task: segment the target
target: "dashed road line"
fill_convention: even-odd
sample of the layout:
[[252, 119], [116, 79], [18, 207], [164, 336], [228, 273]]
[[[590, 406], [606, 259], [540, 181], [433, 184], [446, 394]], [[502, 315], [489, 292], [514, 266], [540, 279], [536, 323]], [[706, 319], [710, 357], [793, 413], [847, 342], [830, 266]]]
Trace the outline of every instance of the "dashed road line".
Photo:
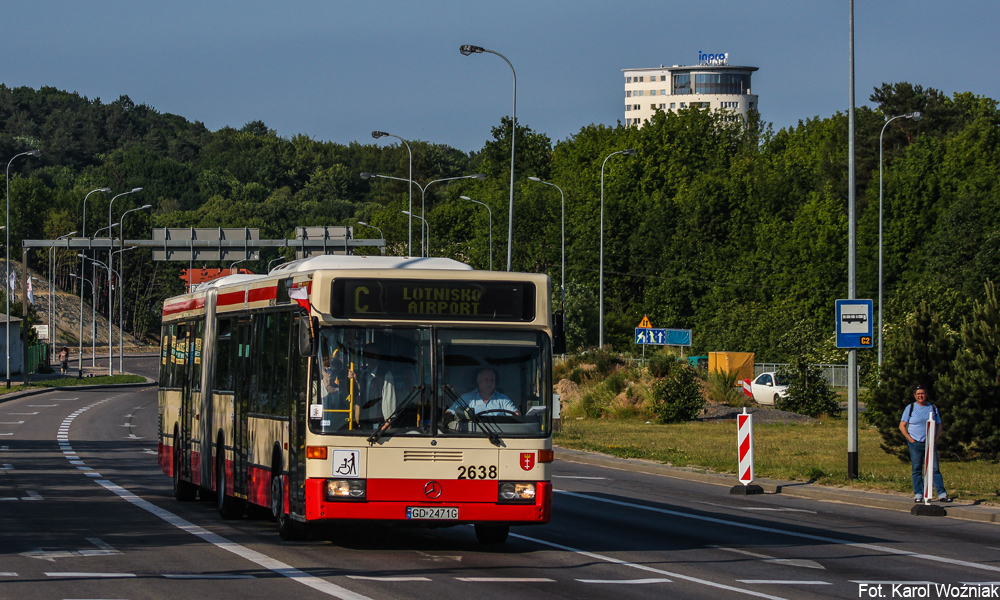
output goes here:
[[427, 581], [431, 581], [431, 578], [416, 576], [372, 576], [350, 575], [345, 576], [350, 579], [371, 581], [392, 582], [404, 582]]
[[647, 579], [617, 580], [602, 580], [580, 579], [576, 579], [577, 582], [592, 584], [604, 584], [627, 585], [657, 584], [660, 583], [671, 583], [671, 580], [663, 578], [651, 578]]
[[548, 578], [530, 578], [526, 577], [522, 578], [516, 577], [455, 577], [454, 579], [458, 581], [469, 582], [492, 583], [555, 583], [556, 580]]
[[43, 574], [48, 577], [97, 578], [134, 578], [138, 575], [131, 573], [102, 573], [96, 572], [92, 573], [88, 572], [47, 572]]
[[738, 582], [749, 584], [772, 585], [833, 585], [832, 583], [824, 581], [814, 580], [763, 580], [741, 579]]

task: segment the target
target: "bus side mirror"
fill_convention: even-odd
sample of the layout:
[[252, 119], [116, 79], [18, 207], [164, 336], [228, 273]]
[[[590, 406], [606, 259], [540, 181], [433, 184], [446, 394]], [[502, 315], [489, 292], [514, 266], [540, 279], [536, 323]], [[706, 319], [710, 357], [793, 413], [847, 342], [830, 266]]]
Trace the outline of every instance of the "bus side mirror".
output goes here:
[[316, 350], [315, 340], [318, 327], [318, 319], [307, 316], [299, 317], [298, 324], [298, 347], [299, 355], [303, 357], [308, 357], [313, 355]]
[[553, 326], [553, 354], [566, 354], [566, 343], [564, 325], [564, 320], [562, 311], [558, 311], [553, 314], [552, 322]]

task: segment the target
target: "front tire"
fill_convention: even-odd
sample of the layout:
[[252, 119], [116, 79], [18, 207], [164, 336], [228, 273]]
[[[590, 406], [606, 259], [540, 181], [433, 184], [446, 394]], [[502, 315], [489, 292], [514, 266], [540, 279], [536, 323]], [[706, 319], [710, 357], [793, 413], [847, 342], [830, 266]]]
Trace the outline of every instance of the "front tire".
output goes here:
[[502, 544], [507, 540], [509, 533], [509, 525], [479, 524], [475, 524], [475, 533], [478, 541], [482, 544]]

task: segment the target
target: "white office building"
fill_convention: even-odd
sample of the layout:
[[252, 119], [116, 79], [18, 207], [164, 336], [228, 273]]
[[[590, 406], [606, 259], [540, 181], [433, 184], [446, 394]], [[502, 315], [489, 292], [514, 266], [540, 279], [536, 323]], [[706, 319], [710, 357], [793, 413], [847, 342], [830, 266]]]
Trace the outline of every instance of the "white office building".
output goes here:
[[699, 65], [628, 69], [622, 69], [625, 79], [625, 124], [639, 126], [651, 119], [657, 110], [670, 112], [691, 107], [730, 111], [733, 119], [738, 117], [745, 120], [749, 111], [758, 110], [758, 97], [751, 92], [751, 75], [759, 68], [744, 66], [730, 66], [728, 54], [707, 54], [699, 52]]

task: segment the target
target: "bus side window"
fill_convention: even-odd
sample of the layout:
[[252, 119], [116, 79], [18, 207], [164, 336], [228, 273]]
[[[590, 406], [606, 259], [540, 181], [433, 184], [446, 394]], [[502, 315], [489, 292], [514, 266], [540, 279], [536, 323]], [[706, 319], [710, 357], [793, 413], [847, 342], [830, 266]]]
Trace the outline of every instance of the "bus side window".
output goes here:
[[171, 387], [171, 368], [172, 362], [170, 359], [172, 351], [171, 345], [173, 325], [163, 325], [161, 329], [161, 361], [159, 373], [159, 377], [160, 387], [168, 388]]
[[282, 312], [274, 315], [275, 334], [274, 367], [274, 376], [272, 380], [271, 407], [271, 414], [285, 416], [289, 415], [288, 404], [288, 397], [291, 392], [290, 385], [293, 379], [289, 371], [289, 357], [294, 350], [292, 343], [293, 339], [292, 332], [292, 316], [290, 312]]
[[228, 392], [233, 392], [235, 388], [233, 374], [233, 356], [235, 344], [232, 339], [233, 324], [231, 319], [219, 319], [217, 326], [217, 347], [215, 363], [215, 391]]

